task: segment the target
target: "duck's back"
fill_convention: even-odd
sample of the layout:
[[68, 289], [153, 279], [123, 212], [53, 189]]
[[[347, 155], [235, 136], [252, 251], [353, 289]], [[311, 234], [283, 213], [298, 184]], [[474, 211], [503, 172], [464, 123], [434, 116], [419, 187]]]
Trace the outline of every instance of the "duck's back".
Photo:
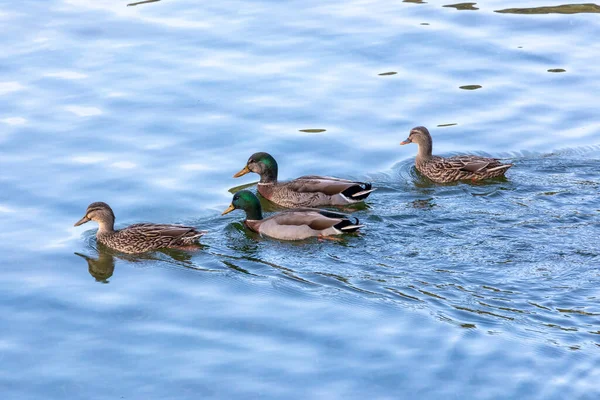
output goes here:
[[294, 208], [299, 207], [316, 207], [332, 205], [346, 205], [355, 203], [365, 200], [373, 189], [370, 183], [358, 182], [331, 177], [310, 175], [312, 176], [304, 176], [287, 182], [283, 182], [267, 185], [259, 185], [258, 189], [262, 196], [271, 201], [284, 207]]
[[446, 158], [437, 156], [433, 156], [427, 160], [416, 160], [416, 166], [418, 170], [434, 182], [445, 183], [463, 180], [479, 180], [503, 176], [512, 164], [502, 164], [499, 159], [470, 155], [460, 155]]
[[170, 247], [182, 247], [195, 244], [197, 241], [205, 232], [196, 230], [195, 228], [186, 226], [165, 224], [142, 223], [135, 224], [121, 230], [105, 234], [99, 233], [98, 240], [104, 244], [114, 249], [127, 253], [138, 253]]

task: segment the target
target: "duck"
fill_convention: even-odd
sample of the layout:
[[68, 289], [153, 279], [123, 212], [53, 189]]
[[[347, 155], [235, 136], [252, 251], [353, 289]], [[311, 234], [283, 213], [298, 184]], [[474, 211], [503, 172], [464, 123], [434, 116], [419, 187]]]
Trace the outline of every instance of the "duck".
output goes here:
[[375, 190], [370, 183], [360, 182], [325, 176], [310, 175], [300, 177], [290, 181], [282, 182], [278, 181], [278, 165], [276, 161], [268, 152], [257, 152], [250, 156], [245, 167], [234, 175], [234, 179], [240, 177], [250, 172], [256, 173], [261, 176], [258, 185], [258, 193], [268, 200], [280, 206], [287, 208], [333, 206], [343, 206], [362, 202]]
[[131, 254], [148, 252], [164, 248], [174, 248], [185, 249], [198, 244], [199, 238], [208, 232], [200, 231], [193, 227], [167, 224], [142, 223], [131, 225], [119, 230], [114, 230], [115, 214], [109, 205], [103, 202], [94, 202], [88, 206], [84, 217], [74, 224], [75, 228], [90, 221], [98, 222], [99, 228], [96, 234], [98, 242], [108, 247], [121, 252]]
[[414, 143], [418, 145], [418, 152], [415, 161], [415, 166], [418, 171], [434, 182], [439, 183], [448, 183], [463, 180], [477, 181], [497, 177], [504, 176], [505, 172], [514, 165], [502, 163], [496, 158], [491, 158], [472, 155], [460, 155], [446, 158], [438, 156], [432, 155], [432, 138], [427, 128], [423, 126], [418, 126], [410, 130], [408, 138], [399, 144], [404, 145]]
[[356, 232], [363, 227], [357, 217], [351, 220], [348, 215], [334, 211], [306, 208], [287, 210], [277, 213], [266, 218], [263, 218], [261, 205], [259, 200], [253, 192], [246, 190], [242, 190], [235, 193], [231, 204], [221, 215], [227, 214], [237, 209], [244, 210], [246, 214], [245, 225], [250, 230], [263, 236], [283, 240], [303, 240], [313, 237], [336, 240], [332, 236]]

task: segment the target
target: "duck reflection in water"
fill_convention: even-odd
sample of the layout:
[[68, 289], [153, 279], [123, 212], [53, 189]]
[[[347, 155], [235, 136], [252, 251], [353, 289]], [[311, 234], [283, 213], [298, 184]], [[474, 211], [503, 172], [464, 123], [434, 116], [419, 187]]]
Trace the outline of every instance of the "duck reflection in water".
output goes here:
[[[166, 255], [169, 260], [177, 262], [181, 266], [189, 268], [192, 255], [185, 251], [173, 249], [161, 249], [154, 254], [150, 253], [137, 255], [133, 255], [117, 252], [99, 243], [97, 249], [98, 257], [94, 258], [82, 253], [76, 252], [74, 254], [86, 260], [88, 265], [88, 270], [90, 274], [97, 282], [104, 283], [109, 283], [108, 279], [112, 277], [115, 269], [116, 259], [134, 263], [143, 263], [149, 261], [166, 261], [165, 257], [161, 257], [161, 254]], [[201, 249], [207, 246], [200, 246]]]
[[115, 267], [115, 261], [113, 255], [106, 251], [98, 250], [98, 258], [93, 258], [81, 253], [75, 252], [74, 254], [83, 258], [87, 261], [88, 265], [88, 270], [91, 276], [98, 282], [104, 283], [108, 283], [108, 279], [113, 275]]

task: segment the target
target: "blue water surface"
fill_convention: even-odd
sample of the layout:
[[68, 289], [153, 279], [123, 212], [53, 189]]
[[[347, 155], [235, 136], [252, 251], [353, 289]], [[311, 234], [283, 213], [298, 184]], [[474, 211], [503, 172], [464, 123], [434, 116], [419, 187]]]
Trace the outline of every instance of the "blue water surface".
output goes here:
[[[443, 399], [597, 399], [600, 395], [600, 224], [600, 97], [600, 6], [536, 0], [449, 4], [431, 1], [220, 1], [165, 0], [128, 6], [127, 1], [99, 0], [0, 1], [0, 295], [0, 398], [5, 399]], [[244, 230], [241, 211], [221, 216], [238, 186], [255, 182], [258, 176], [232, 177], [255, 151], [268, 151], [278, 160], [281, 179], [314, 173], [370, 181], [378, 188], [365, 206], [351, 210], [366, 226], [361, 234], [343, 240], [288, 243], [258, 237]], [[168, 251], [130, 257], [97, 246], [94, 224], [72, 227], [93, 201], [106, 201], [115, 211], [119, 228], [140, 221], [190, 224], [209, 231], [199, 252]], [[433, 134], [435, 154], [470, 153], [500, 157], [514, 164], [504, 180], [434, 186], [412, 168], [416, 147], [398, 145], [416, 125], [426, 125]]]

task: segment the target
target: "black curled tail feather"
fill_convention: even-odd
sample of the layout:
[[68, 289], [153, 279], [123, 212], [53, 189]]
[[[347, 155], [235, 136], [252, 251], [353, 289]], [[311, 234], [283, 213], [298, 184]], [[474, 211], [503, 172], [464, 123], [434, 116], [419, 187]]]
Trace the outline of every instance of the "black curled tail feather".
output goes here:
[[[348, 233], [352, 233], [357, 231], [362, 227], [365, 225], [360, 225], [360, 222], [358, 218], [354, 217], [347, 217], [333, 227], [343, 232]], [[350, 218], [354, 218], [353, 222]]]
[[369, 196], [372, 191], [372, 184], [370, 183], [357, 182], [357, 184], [350, 187], [343, 191], [342, 194], [347, 198], [360, 201], [365, 199]]
[[360, 225], [360, 222], [358, 218], [339, 212], [328, 210], [318, 210], [320, 214], [329, 218], [341, 219], [342, 220], [333, 227], [343, 232], [348, 233], [355, 232], [359, 229], [365, 225]]

